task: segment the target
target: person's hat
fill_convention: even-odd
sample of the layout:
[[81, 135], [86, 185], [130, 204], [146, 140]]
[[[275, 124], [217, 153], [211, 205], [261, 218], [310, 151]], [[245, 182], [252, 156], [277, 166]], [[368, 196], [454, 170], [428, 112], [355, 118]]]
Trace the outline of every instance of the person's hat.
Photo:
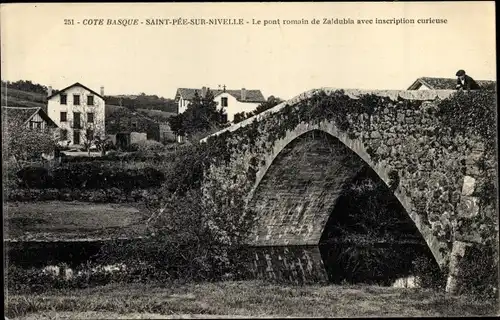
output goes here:
[[465, 71], [461, 69], [458, 71], [457, 70], [456, 76], [464, 76], [465, 75]]

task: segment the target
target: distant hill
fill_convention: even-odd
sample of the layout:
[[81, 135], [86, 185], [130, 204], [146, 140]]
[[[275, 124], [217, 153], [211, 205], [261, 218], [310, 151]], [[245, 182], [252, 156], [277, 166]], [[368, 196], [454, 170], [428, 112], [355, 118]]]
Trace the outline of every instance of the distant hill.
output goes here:
[[125, 95], [105, 96], [106, 105], [107, 104], [125, 107], [132, 110], [142, 109], [155, 110], [172, 113], [177, 113], [177, 105], [173, 99], [163, 98], [156, 95], [147, 95], [143, 93], [139, 95]]
[[46, 112], [47, 100], [47, 96], [39, 93], [24, 91], [16, 89], [6, 88], [2, 84], [1, 91], [1, 104], [6, 106], [17, 107], [42, 107]]
[[[124, 107], [130, 110], [136, 110], [155, 118], [163, 120], [177, 113], [177, 105], [173, 99], [163, 98], [156, 95], [147, 95], [143, 93], [137, 95], [124, 95], [104, 96], [107, 105]], [[21, 80], [15, 82], [5, 81], [1, 81], [1, 104], [16, 107], [41, 107], [46, 111], [47, 105], [48, 87], [40, 84], [33, 83], [30, 81]], [[53, 88], [52, 92], [56, 93], [59, 91]], [[154, 111], [152, 113], [147, 111]]]
[[109, 104], [106, 104], [105, 109], [105, 115], [106, 119], [119, 119], [123, 115], [130, 115], [136, 113], [147, 117], [159, 123], [167, 123], [169, 118], [173, 116], [177, 115], [177, 113], [161, 111], [160, 110], [144, 109], [138, 109], [132, 110], [128, 108], [121, 106]]

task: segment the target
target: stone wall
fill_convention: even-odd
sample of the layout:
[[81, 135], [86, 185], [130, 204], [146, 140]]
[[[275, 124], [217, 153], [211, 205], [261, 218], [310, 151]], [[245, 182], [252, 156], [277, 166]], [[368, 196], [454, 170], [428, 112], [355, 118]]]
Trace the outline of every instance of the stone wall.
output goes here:
[[[458, 240], [482, 244], [489, 235], [480, 228], [491, 231], [496, 219], [485, 220], [485, 216], [496, 217], [495, 201], [481, 206], [483, 195], [476, 195], [474, 190], [479, 185], [491, 184], [492, 177], [496, 177], [494, 153], [485, 153], [487, 141], [477, 132], [459, 132], [445, 123], [439, 113], [441, 103], [452, 96], [454, 91], [371, 91], [323, 89], [312, 90], [203, 140], [220, 155], [206, 173], [204, 188], [210, 188], [214, 180], [225, 182], [219, 193], [221, 197], [231, 188], [246, 190], [248, 204], [261, 215], [256, 231], [259, 245], [286, 245], [287, 234], [294, 234], [293, 244], [309, 245], [316, 241], [326, 221], [324, 214], [320, 219], [307, 219], [307, 205], [325, 203], [329, 206], [334, 205], [335, 195], [347, 177], [352, 176], [357, 170], [339, 169], [335, 178], [335, 167], [342, 168], [342, 148], [332, 146], [339, 145], [347, 147], [357, 159], [369, 165], [393, 191], [423, 236], [440, 266], [448, 266], [453, 243]], [[333, 140], [326, 139], [324, 144], [303, 142], [307, 134], [314, 131], [327, 133]], [[301, 162], [291, 160], [300, 155], [307, 157]], [[330, 153], [320, 151], [321, 146], [330, 149]], [[284, 224], [285, 216], [290, 220]]]
[[318, 246], [297, 246], [265, 247], [261, 246], [259, 247], [253, 247], [248, 258], [250, 259], [249, 267], [251, 272], [256, 278], [265, 279], [272, 281], [287, 281], [293, 283], [316, 283], [320, 282], [327, 283], [327, 276], [326, 271], [323, 265], [320, 252]]

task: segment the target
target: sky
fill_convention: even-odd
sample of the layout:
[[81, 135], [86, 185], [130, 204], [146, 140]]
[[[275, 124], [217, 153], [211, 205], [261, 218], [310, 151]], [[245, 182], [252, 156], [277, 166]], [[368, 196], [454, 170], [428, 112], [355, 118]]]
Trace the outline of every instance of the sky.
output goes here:
[[[373, 89], [406, 89], [419, 77], [426, 76], [454, 78], [457, 69], [463, 69], [476, 80], [496, 80], [495, 9], [494, 2], [470, 2], [288, 3], [163, 3], [21, 4], [2, 4], [0, 10], [1, 52], [1, 80], [29, 80], [58, 89], [79, 82], [97, 91], [104, 85], [106, 95], [147, 93], [173, 99], [178, 87], [200, 88], [204, 85], [213, 89], [225, 84], [228, 89], [260, 89], [265, 97], [272, 95], [288, 99], [308, 90], [323, 87]], [[135, 26], [106, 25], [108, 19], [139, 19], [157, 19], [193, 18], [219, 18], [244, 19], [244, 25], [197, 26], [173, 25], [154, 26], [142, 24]], [[447, 19], [447, 24], [403, 24], [397, 25], [363, 24], [322, 24], [324, 19], [349, 18], [356, 20], [403, 18], [418, 20], [430, 18]], [[318, 19], [321, 24], [284, 25], [283, 20]], [[104, 18], [104, 25], [83, 26], [83, 19]], [[252, 21], [280, 19], [280, 25], [255, 25]], [[64, 19], [73, 19], [76, 25], [64, 25]]]

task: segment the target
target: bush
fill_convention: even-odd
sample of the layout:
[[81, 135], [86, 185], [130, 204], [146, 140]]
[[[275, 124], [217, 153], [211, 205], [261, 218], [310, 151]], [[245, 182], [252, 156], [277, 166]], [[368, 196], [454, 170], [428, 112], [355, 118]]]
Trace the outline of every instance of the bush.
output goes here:
[[21, 180], [21, 184], [29, 188], [41, 188], [49, 184], [51, 179], [50, 178], [48, 170], [43, 167], [26, 167], [21, 169], [21, 170], [17, 172], [17, 177]]
[[[92, 286], [104, 285], [115, 282], [120, 282], [127, 279], [132, 281], [137, 280], [131, 275], [139, 273], [135, 269], [141, 266], [131, 266], [132, 270], [123, 269], [118, 272], [111, 272], [105, 269], [104, 266], [93, 263], [87, 263], [81, 265], [75, 269], [71, 269], [71, 274], [57, 274], [54, 270], [50, 271], [35, 267], [25, 269], [14, 265], [10, 264], [7, 271], [8, 289], [18, 293], [42, 293], [52, 289], [67, 289], [86, 288]], [[65, 263], [61, 263], [54, 267], [64, 270], [67, 266]]]
[[151, 269], [141, 268], [148, 273], [138, 276], [145, 280], [163, 280], [210, 281], [223, 279], [225, 275], [230, 274], [236, 275], [243, 274], [246, 266], [241, 258], [243, 251], [243, 243], [252, 227], [255, 215], [251, 212], [244, 209], [243, 202], [237, 200], [238, 196], [229, 194], [228, 197], [233, 197], [232, 205], [228, 206], [223, 201], [219, 203], [203, 202], [201, 189], [188, 190], [182, 198], [177, 194], [160, 191], [146, 198], [145, 204], [151, 211], [152, 217], [148, 223], [152, 236], [141, 241], [108, 243], [103, 247], [97, 259], [99, 264], [113, 264], [118, 262], [133, 266], [140, 265], [146, 266]]
[[180, 149], [176, 153], [171, 155], [170, 161], [171, 165], [165, 168], [166, 172], [166, 177], [165, 181], [167, 192], [176, 192], [182, 195], [189, 190], [200, 188], [204, 173], [204, 161], [207, 156], [202, 147], [198, 145], [194, 145], [189, 147]]
[[494, 243], [493, 245], [484, 246], [476, 245], [467, 250], [464, 256], [460, 261], [458, 265], [458, 273], [457, 277], [459, 280], [458, 287], [461, 288], [462, 293], [470, 294], [491, 299], [498, 299], [498, 281], [499, 265], [497, 249], [495, 247], [498, 243]]
[[413, 272], [416, 277], [418, 286], [424, 288], [431, 288], [437, 290], [444, 290], [446, 285], [446, 277], [445, 272], [442, 271], [432, 256], [421, 255], [414, 260], [412, 264]]
[[111, 188], [115, 187], [127, 191], [139, 188], [151, 188], [160, 186], [165, 179], [165, 174], [155, 168], [149, 167], [142, 169], [126, 169], [116, 166], [112, 166], [104, 162], [92, 161], [90, 162], [77, 162], [67, 163], [52, 170], [52, 172], [40, 167], [27, 167], [20, 171], [18, 175], [21, 181], [19, 185], [20, 188], [33, 188], [44, 189], [49, 188], [62, 189], [67, 188], [90, 189], [88, 190], [96, 189]]
[[165, 150], [165, 146], [161, 143], [157, 141], [153, 140], [143, 140], [136, 143], [131, 144], [131, 150], [133, 151], [137, 151], [145, 153], [163, 152]]

